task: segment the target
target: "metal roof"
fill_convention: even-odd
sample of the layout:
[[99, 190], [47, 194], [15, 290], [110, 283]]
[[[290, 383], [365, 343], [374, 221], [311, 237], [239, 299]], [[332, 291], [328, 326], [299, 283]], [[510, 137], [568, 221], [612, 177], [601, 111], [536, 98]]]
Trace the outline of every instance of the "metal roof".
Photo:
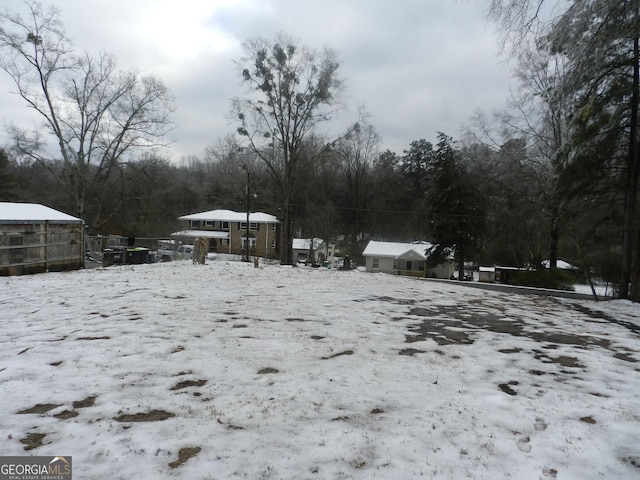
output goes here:
[[0, 222], [9, 223], [36, 222], [53, 222], [76, 223], [82, 223], [83, 220], [51, 208], [41, 204], [26, 203], [0, 202]]

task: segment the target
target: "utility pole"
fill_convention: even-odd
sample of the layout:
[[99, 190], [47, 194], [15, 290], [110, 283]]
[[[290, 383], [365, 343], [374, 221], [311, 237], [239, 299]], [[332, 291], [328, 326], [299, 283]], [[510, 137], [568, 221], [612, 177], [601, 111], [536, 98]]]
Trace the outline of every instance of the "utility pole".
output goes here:
[[250, 172], [248, 167], [245, 163], [241, 166], [247, 172], [246, 195], [246, 229], [245, 236], [246, 234], [245, 243], [245, 250], [244, 261], [249, 263], [250, 259], [250, 241], [249, 237], [250, 227]]

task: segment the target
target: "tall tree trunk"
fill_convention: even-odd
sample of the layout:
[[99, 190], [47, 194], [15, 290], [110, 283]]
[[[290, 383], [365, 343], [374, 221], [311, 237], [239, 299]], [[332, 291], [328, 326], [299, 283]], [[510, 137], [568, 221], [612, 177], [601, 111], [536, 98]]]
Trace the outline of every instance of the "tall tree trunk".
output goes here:
[[280, 257], [282, 265], [293, 265], [293, 260], [292, 244], [293, 238], [293, 226], [292, 203], [292, 195], [290, 191], [285, 191], [284, 195], [283, 214], [282, 236]]
[[458, 280], [460, 281], [464, 280], [464, 269], [465, 251], [464, 226], [462, 222], [459, 226], [459, 239], [458, 244], [456, 247], [456, 251], [458, 266]]
[[559, 239], [559, 208], [556, 203], [553, 207], [551, 219], [550, 239], [549, 258], [549, 269], [552, 270], [557, 268]]
[[[633, 86], [631, 102], [630, 136], [629, 155], [630, 173], [629, 178], [632, 183], [629, 187], [627, 206], [631, 212], [625, 212], [628, 218], [625, 218], [625, 248], [627, 241], [633, 243], [633, 238], [628, 238], [627, 225], [628, 224], [631, 235], [637, 226], [636, 211], [638, 180], [640, 170], [638, 137], [638, 112], [640, 97], [640, 40], [637, 36], [634, 40], [633, 53]], [[640, 302], [640, 242], [636, 243], [636, 259], [632, 274], [629, 278], [631, 284], [630, 299], [636, 302]], [[632, 247], [630, 244], [628, 261], [629, 269], [631, 271], [632, 259]]]
[[[640, 95], [640, 59], [639, 38], [636, 37], [633, 42], [633, 85], [631, 99], [630, 135], [627, 165], [627, 180], [625, 194], [624, 226], [623, 235], [622, 270], [619, 297], [623, 299], [630, 298], [635, 301], [640, 301], [640, 287], [635, 281], [631, 293], [630, 288], [632, 271], [634, 238], [636, 223], [636, 206], [639, 168], [638, 161], [638, 103]], [[635, 265], [635, 277], [639, 276], [638, 265]]]

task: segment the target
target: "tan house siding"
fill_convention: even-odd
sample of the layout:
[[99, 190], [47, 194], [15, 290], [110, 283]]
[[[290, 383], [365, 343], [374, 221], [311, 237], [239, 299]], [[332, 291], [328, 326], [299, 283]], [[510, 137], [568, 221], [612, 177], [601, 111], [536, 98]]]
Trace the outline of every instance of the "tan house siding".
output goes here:
[[[235, 221], [214, 219], [217, 211], [211, 211], [211, 220], [191, 219], [184, 220], [190, 236], [195, 237], [199, 231], [206, 232], [219, 232], [221, 237], [227, 234], [226, 238], [215, 238], [209, 235], [202, 235], [210, 238], [210, 251], [223, 254], [231, 254], [242, 255], [244, 251], [243, 240], [246, 234], [246, 221]], [[277, 220], [264, 222], [251, 220], [249, 228], [249, 237], [251, 244], [249, 255], [270, 258], [277, 258], [280, 252], [279, 248], [280, 228]], [[236, 213], [238, 218], [245, 214], [241, 212], [230, 212], [224, 211], [224, 218], [229, 218], [229, 213]], [[210, 212], [206, 212], [197, 216], [205, 215]]]

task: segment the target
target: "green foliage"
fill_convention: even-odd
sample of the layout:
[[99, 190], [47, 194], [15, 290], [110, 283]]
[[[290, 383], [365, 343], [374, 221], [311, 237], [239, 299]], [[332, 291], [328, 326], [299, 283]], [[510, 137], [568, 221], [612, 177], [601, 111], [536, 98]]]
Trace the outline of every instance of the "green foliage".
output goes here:
[[539, 268], [536, 270], [527, 270], [518, 272], [514, 278], [514, 285], [526, 286], [559, 290], [573, 291], [575, 280], [571, 275], [559, 269], [551, 269]]
[[483, 200], [478, 181], [470, 173], [467, 165], [462, 162], [460, 153], [455, 147], [451, 138], [441, 133], [439, 137], [439, 141], [431, 163], [428, 167], [428, 176], [426, 180], [427, 190], [427, 212], [429, 229], [431, 240], [442, 248], [450, 247], [454, 249], [460, 272], [464, 270], [463, 263], [469, 257], [477, 242], [483, 236], [485, 223], [484, 224]]
[[15, 194], [15, 179], [10, 170], [11, 167], [8, 156], [4, 150], [0, 148], [0, 201], [12, 201]]

